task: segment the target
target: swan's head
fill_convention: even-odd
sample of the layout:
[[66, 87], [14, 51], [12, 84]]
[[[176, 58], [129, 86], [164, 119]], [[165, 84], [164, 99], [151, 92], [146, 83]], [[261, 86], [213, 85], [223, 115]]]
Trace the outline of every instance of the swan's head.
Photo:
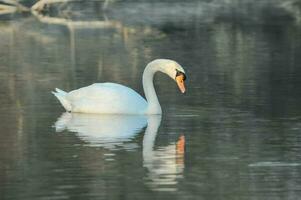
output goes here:
[[181, 65], [179, 64], [175, 61], [167, 59], [158, 59], [152, 62], [156, 62], [157, 66], [160, 68], [159, 70], [166, 74], [174, 80], [175, 80], [179, 88], [182, 93], [185, 93], [186, 89], [185, 88], [185, 83], [186, 77], [185, 72]]

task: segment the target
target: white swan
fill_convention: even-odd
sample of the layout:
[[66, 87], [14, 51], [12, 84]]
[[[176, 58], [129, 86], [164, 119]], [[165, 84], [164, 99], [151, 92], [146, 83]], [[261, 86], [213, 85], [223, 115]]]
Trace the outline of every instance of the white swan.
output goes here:
[[56, 88], [56, 92], [52, 92], [58, 99], [66, 110], [70, 112], [92, 113], [115, 114], [161, 114], [162, 112], [153, 84], [153, 77], [156, 72], [159, 71], [163, 72], [176, 81], [178, 86], [182, 93], [186, 92], [184, 82], [186, 78], [184, 69], [175, 61], [167, 59], [156, 59], [147, 65], [143, 73], [143, 87], [146, 99], [146, 100], [140, 95], [132, 89], [122, 85], [114, 83], [95, 83], [89, 86], [74, 90], [68, 93]]

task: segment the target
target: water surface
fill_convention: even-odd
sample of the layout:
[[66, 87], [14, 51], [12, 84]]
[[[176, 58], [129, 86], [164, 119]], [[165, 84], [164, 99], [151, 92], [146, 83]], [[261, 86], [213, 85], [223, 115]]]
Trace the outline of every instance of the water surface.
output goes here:
[[[105, 13], [101, 13], [93, 19], [107, 19], [110, 25], [103, 27], [67, 26], [43, 23], [31, 16], [4, 19], [0, 24], [0, 199], [164, 199], [168, 198], [181, 199], [298, 199], [301, 194], [301, 77], [301, 26], [289, 10], [267, 6], [267, 2], [256, 5], [236, 5], [228, 9], [227, 5], [214, 5], [196, 2], [176, 4], [166, 3], [144, 3], [116, 4]], [[156, 58], [171, 58], [182, 64], [187, 73], [187, 95], [180, 94], [174, 81], [161, 74], [156, 75], [155, 84], [163, 112], [162, 117], [131, 116], [106, 116], [66, 113], [50, 91], [57, 87], [67, 91], [97, 82], [116, 82], [127, 85], [142, 94], [141, 75], [146, 64]], [[96, 9], [88, 12], [88, 16], [100, 12]], [[235, 6], [241, 9], [238, 13]]]

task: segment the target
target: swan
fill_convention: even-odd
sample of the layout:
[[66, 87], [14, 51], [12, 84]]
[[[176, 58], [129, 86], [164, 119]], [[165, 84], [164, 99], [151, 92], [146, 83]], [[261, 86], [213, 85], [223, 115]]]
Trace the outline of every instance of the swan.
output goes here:
[[176, 61], [168, 59], [156, 59], [147, 64], [143, 73], [142, 80], [143, 88], [146, 100], [134, 90], [121, 84], [113, 83], [97, 83], [68, 92], [66, 92], [57, 88], [52, 92], [68, 112], [88, 113], [111, 114], [161, 114], [162, 112], [153, 84], [153, 78], [155, 73], [159, 71], [164, 73], [175, 80], [181, 92], [185, 93], [185, 84], [186, 77], [184, 69]]

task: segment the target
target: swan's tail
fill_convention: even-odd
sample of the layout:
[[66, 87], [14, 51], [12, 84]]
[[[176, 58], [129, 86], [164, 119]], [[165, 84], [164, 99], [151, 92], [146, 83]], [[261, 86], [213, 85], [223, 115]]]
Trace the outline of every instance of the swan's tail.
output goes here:
[[57, 88], [56, 87], [55, 91], [56, 92], [52, 91], [52, 95], [53, 93], [58, 99], [63, 106], [66, 110], [67, 111], [71, 111], [71, 106], [70, 102], [66, 99], [66, 94], [68, 93], [64, 91]]

